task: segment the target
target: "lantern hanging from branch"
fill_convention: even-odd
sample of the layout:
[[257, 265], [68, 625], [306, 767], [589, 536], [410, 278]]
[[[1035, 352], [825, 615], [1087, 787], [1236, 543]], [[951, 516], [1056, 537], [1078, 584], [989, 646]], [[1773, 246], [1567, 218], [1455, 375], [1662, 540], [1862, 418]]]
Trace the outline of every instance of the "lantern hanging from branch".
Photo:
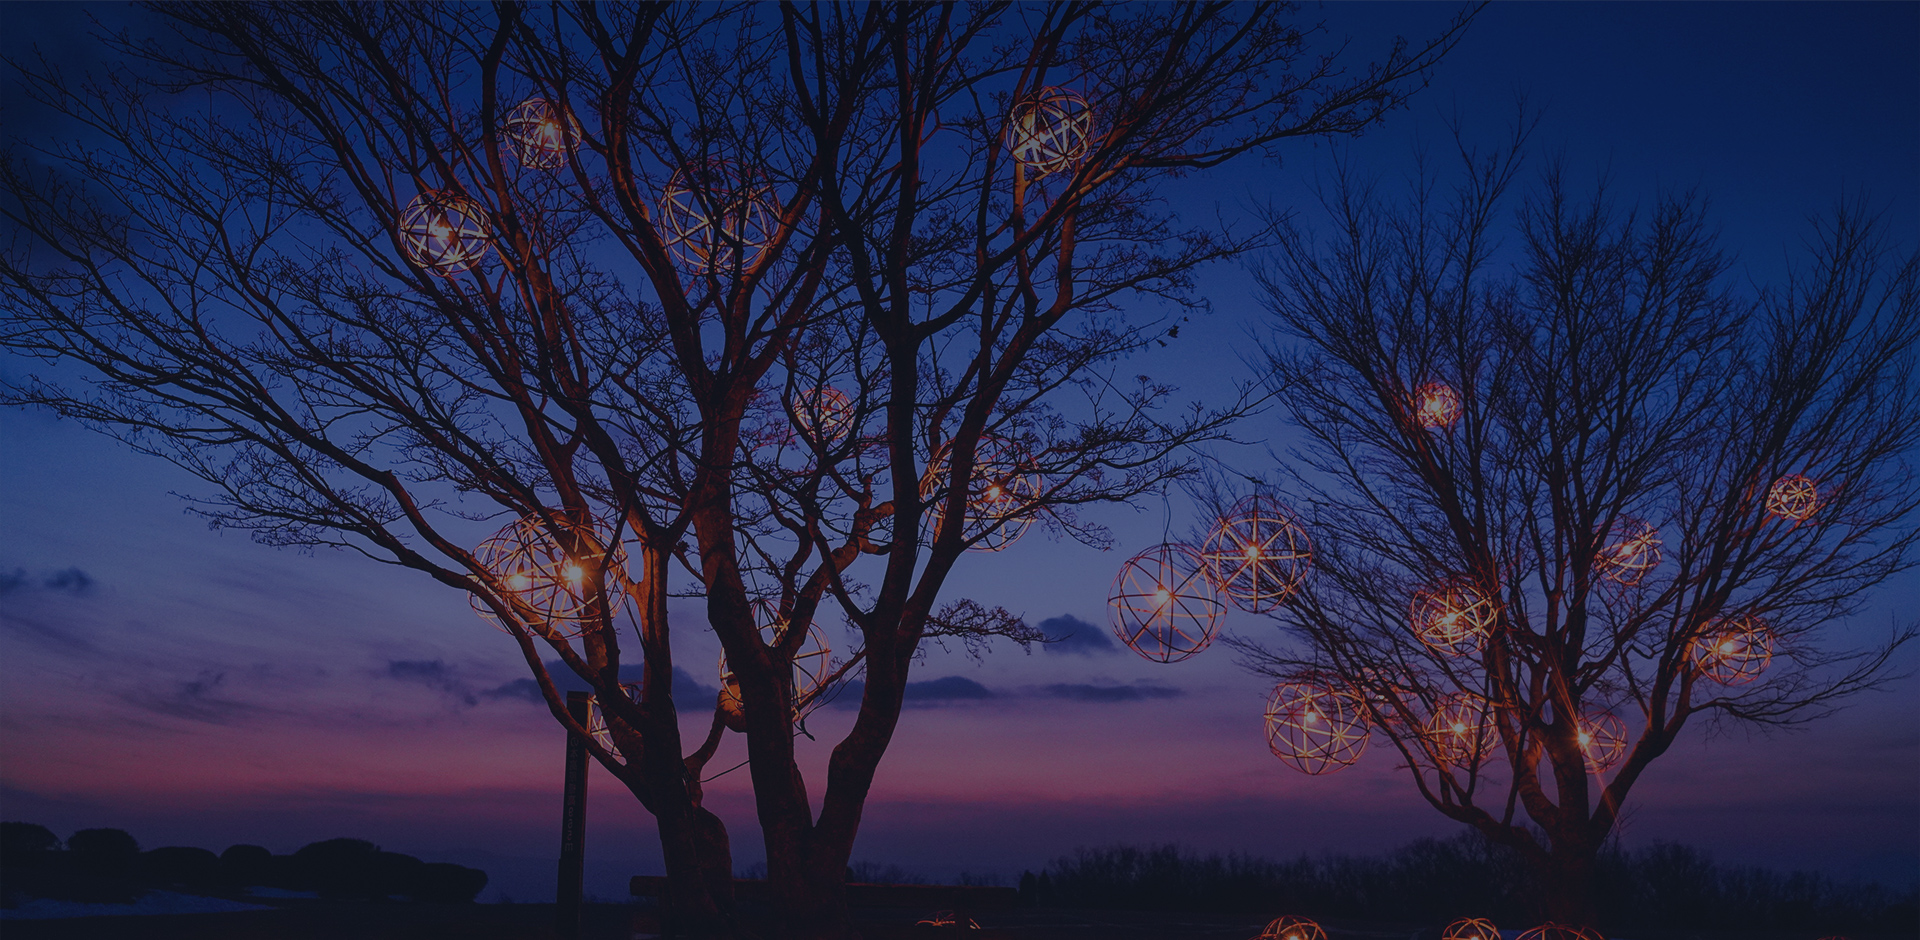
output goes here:
[[1448, 924], [1442, 931], [1440, 940], [1501, 940], [1502, 935], [1493, 922], [1485, 918], [1463, 917]]
[[660, 219], [668, 237], [668, 247], [677, 263], [696, 275], [724, 273], [753, 266], [779, 227], [779, 208], [771, 183], [762, 175], [723, 159], [688, 162], [673, 174], [662, 193]]
[[552, 169], [565, 165], [569, 155], [580, 147], [582, 130], [578, 120], [561, 104], [537, 96], [523, 101], [502, 117], [500, 127], [518, 161], [527, 168]]
[[1278, 684], [1272, 691], [1265, 710], [1266, 734], [1271, 752], [1293, 768], [1310, 775], [1324, 774], [1354, 764], [1365, 750], [1370, 730], [1366, 703], [1354, 693], [1312, 678]]
[[477, 202], [453, 190], [443, 189], [424, 192], [413, 198], [401, 213], [399, 227], [406, 256], [416, 266], [442, 277], [450, 277], [478, 266], [492, 245], [492, 228], [486, 212]]
[[[595, 533], [590, 526], [563, 525], [557, 534], [537, 516], [528, 516], [506, 526], [475, 549], [475, 560], [491, 577], [496, 591], [514, 606], [519, 617], [537, 630], [545, 629], [562, 636], [571, 636], [608, 615], [605, 576], [608, 571], [623, 571], [627, 562], [624, 549]], [[476, 594], [469, 599], [475, 610], [488, 620], [497, 620], [494, 610]]]
[[1188, 545], [1165, 543], [1142, 552], [1123, 564], [1110, 597], [1113, 632], [1128, 646], [1149, 660], [1169, 663], [1185, 659], [1207, 648], [1226, 605], [1203, 571], [1204, 563], [1199, 553]]
[[1417, 638], [1430, 649], [1448, 656], [1456, 656], [1481, 650], [1498, 621], [1499, 611], [1494, 599], [1483, 594], [1467, 579], [1457, 579], [1436, 589], [1416, 592], [1411, 604], [1410, 623]]
[[1270, 497], [1255, 495], [1239, 502], [1217, 525], [1202, 550], [1207, 575], [1225, 597], [1247, 612], [1262, 613], [1276, 608], [1303, 581], [1311, 562], [1311, 545], [1304, 530], [1285, 507]]
[[1694, 640], [1689, 649], [1694, 667], [1704, 676], [1722, 684], [1737, 685], [1753, 681], [1770, 665], [1774, 638], [1772, 630], [1762, 618], [1750, 615], [1716, 622]]
[[1518, 940], [1605, 940], [1597, 930], [1551, 922], [1546, 922], [1521, 933]]
[[[1031, 473], [1027, 451], [1014, 440], [983, 434], [976, 443], [973, 469], [965, 488], [962, 538], [972, 550], [997, 551], [1017, 540], [1032, 522], [1031, 508], [1039, 495], [1042, 484], [1037, 474]], [[929, 539], [937, 537], [945, 520], [949, 493], [953, 484], [949, 445], [942, 445], [929, 460], [920, 485], [920, 494], [926, 509], [924, 529]]]
[[1776, 479], [1769, 488], [1766, 504], [1767, 511], [1770, 515], [1794, 522], [1805, 521], [1815, 514], [1820, 505], [1818, 489], [1814, 481], [1806, 475], [1794, 474]]
[[[809, 626], [807, 637], [794, 652], [791, 662], [792, 720], [801, 721], [821, 704], [830, 674], [831, 650], [816, 624]], [[721, 706], [724, 711], [743, 714], [743, 704], [738, 680], [723, 651], [719, 660], [719, 676], [721, 683]], [[760, 605], [763, 624], [760, 629], [763, 642], [770, 647], [778, 646], [786, 637], [789, 622], [774, 616], [770, 605]]]
[[1413, 416], [1419, 425], [1428, 429], [1445, 429], [1455, 423], [1462, 414], [1462, 403], [1459, 393], [1449, 385], [1437, 381], [1423, 384], [1415, 391], [1412, 402]]
[[1076, 93], [1057, 87], [1047, 87], [1014, 104], [1010, 111], [1006, 133], [1009, 149], [1031, 179], [1037, 179], [1053, 173], [1072, 169], [1089, 152], [1092, 142], [1092, 112], [1086, 100]]
[[793, 418], [802, 435], [822, 449], [830, 448], [844, 440], [852, 431], [856, 417], [856, 405], [846, 394], [830, 386], [797, 390], [793, 397]]
[[1581, 749], [1588, 772], [1597, 775], [1609, 770], [1625, 755], [1627, 747], [1627, 730], [1623, 720], [1608, 711], [1591, 711], [1581, 716], [1576, 733], [1576, 739]]
[[1441, 695], [1423, 730], [1423, 737], [1430, 753], [1439, 764], [1468, 767], [1478, 765], [1491, 753], [1494, 745], [1494, 734], [1487, 699], [1474, 693], [1457, 692]]
[[[607, 751], [623, 761], [628, 760], [616, 744], [597, 696], [589, 699], [590, 706], [588, 728], [590, 736]], [[620, 688], [630, 701], [636, 704], [640, 702], [641, 686], [635, 683], [622, 683]]]
[[1607, 542], [1595, 556], [1595, 567], [1608, 579], [1623, 585], [1635, 585], [1660, 563], [1662, 542], [1657, 528], [1641, 520], [1628, 518], [1616, 525]]
[[1291, 915], [1285, 915], [1275, 919], [1266, 926], [1256, 940], [1327, 940], [1327, 935], [1318, 923], [1308, 918]]

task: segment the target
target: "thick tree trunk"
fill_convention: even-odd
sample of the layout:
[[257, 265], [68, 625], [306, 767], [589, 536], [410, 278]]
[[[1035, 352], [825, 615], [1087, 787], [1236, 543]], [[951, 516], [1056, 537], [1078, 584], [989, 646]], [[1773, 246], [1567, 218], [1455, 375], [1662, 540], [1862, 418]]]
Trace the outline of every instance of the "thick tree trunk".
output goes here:
[[1593, 882], [1594, 852], [1576, 847], [1556, 846], [1550, 850], [1544, 869], [1540, 873], [1540, 915], [1546, 920], [1573, 926], [1592, 927], [1597, 926], [1597, 913], [1594, 901]]
[[668, 883], [660, 901], [663, 927], [669, 935], [716, 940], [733, 936], [732, 901], [733, 877], [729, 838], [721, 819], [702, 807], [687, 805], [678, 812], [667, 812], [656, 815]]

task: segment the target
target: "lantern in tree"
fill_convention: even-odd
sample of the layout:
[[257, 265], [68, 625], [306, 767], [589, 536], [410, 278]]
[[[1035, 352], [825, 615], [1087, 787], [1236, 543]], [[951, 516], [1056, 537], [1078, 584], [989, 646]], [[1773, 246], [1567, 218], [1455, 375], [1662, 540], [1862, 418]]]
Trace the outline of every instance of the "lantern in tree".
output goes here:
[[1795, 474], [1776, 479], [1769, 488], [1766, 506], [1769, 515], [1796, 522], [1809, 519], [1819, 508], [1819, 496], [1817, 487], [1813, 480], [1805, 475]]
[[501, 119], [501, 130], [518, 161], [527, 168], [552, 169], [565, 165], [569, 155], [580, 146], [582, 134], [581, 126], [571, 113], [560, 104], [543, 98], [535, 97], [521, 102]]
[[793, 397], [794, 420], [802, 435], [822, 448], [829, 448], [843, 440], [853, 429], [857, 407], [846, 394], [830, 386], [797, 390]]
[[1458, 392], [1450, 386], [1441, 382], [1429, 382], [1422, 385], [1415, 391], [1412, 402], [1413, 417], [1423, 427], [1429, 429], [1442, 429], [1450, 427], [1462, 414], [1462, 403]]
[[1071, 169], [1089, 152], [1092, 140], [1092, 112], [1084, 97], [1062, 88], [1048, 86], [1012, 106], [1006, 132], [1010, 151], [1032, 180], [1052, 173]]
[[438, 276], [449, 277], [474, 268], [491, 248], [492, 230], [486, 211], [475, 201], [453, 190], [443, 189], [420, 193], [402, 210], [399, 227], [403, 247], [409, 262]]
[[1738, 685], [1753, 681], [1766, 669], [1770, 662], [1774, 639], [1771, 629], [1762, 618], [1750, 615], [1716, 622], [1694, 640], [1688, 651], [1694, 666], [1703, 676], [1726, 685]]
[[[495, 589], [516, 608], [519, 616], [537, 629], [544, 628], [564, 636], [577, 634], [584, 625], [601, 617], [606, 570], [624, 570], [627, 561], [622, 547], [609, 545], [588, 526], [563, 525], [557, 534], [540, 518], [529, 515], [505, 527], [475, 548], [474, 559], [491, 577]], [[476, 595], [469, 600], [475, 610], [492, 620], [495, 612]]]
[[1639, 519], [1623, 519], [1614, 529], [1606, 543], [1595, 556], [1595, 566], [1605, 578], [1624, 585], [1634, 585], [1660, 563], [1662, 542], [1657, 528]]
[[[821, 704], [830, 674], [830, 648], [816, 625], [810, 625], [807, 636], [793, 654], [791, 662], [792, 719], [797, 722], [803, 719]], [[723, 652], [719, 660], [719, 677], [721, 681], [721, 708], [735, 714], [743, 714], [743, 702], [738, 681]], [[763, 642], [770, 647], [779, 645], [786, 638], [789, 621], [768, 616], [771, 612], [769, 605], [761, 605], [763, 624], [760, 629]]]
[[1356, 762], [1365, 750], [1370, 730], [1366, 704], [1358, 695], [1327, 683], [1310, 680], [1278, 684], [1271, 694], [1265, 712], [1267, 741], [1273, 754], [1289, 765], [1309, 775], [1317, 775], [1340, 769]]
[[1205, 575], [1201, 554], [1185, 544], [1165, 543], [1140, 553], [1123, 564], [1110, 597], [1113, 631], [1125, 644], [1149, 660], [1166, 663], [1182, 660], [1207, 648], [1226, 605]]
[[1311, 559], [1311, 545], [1305, 532], [1286, 508], [1270, 497], [1254, 496], [1239, 502], [1217, 525], [1201, 551], [1207, 575], [1226, 598], [1248, 612], [1263, 613], [1280, 605], [1306, 575]]
[[1501, 940], [1502, 935], [1496, 926], [1489, 920], [1483, 918], [1463, 917], [1448, 924], [1442, 931], [1440, 940]]
[[1592, 711], [1581, 716], [1576, 733], [1576, 739], [1581, 749], [1588, 772], [1597, 775], [1609, 770], [1626, 754], [1627, 734], [1625, 723], [1618, 717], [1607, 711]]
[[1318, 923], [1305, 917], [1286, 915], [1273, 920], [1263, 930], [1256, 940], [1327, 940], [1327, 935]]
[[1601, 934], [1593, 929], [1547, 922], [1520, 933], [1519, 940], [1604, 940]]
[[[976, 443], [973, 470], [966, 486], [962, 536], [972, 550], [996, 551], [1018, 539], [1032, 521], [1029, 509], [1040, 493], [1041, 480], [1030, 471], [1026, 450], [1013, 440], [983, 434]], [[930, 459], [919, 489], [926, 508], [925, 531], [932, 537], [937, 536], [944, 521], [952, 478], [949, 446], [943, 445]]]
[[1459, 692], [1445, 694], [1440, 697], [1423, 730], [1423, 737], [1430, 753], [1438, 763], [1462, 767], [1474, 765], [1491, 753], [1494, 743], [1494, 735], [1486, 699], [1476, 694]]
[[1499, 611], [1493, 599], [1481, 593], [1467, 579], [1459, 579], [1433, 590], [1416, 592], [1411, 605], [1410, 623], [1417, 638], [1428, 647], [1445, 655], [1456, 656], [1481, 649], [1497, 623]]
[[[624, 761], [628, 760], [622, 753], [615, 742], [608, 726], [605, 715], [596, 697], [590, 699], [588, 730], [592, 738], [606, 750]], [[641, 686], [634, 683], [622, 683], [620, 688], [630, 701], [637, 704], [640, 700]]]
[[924, 919], [917, 922], [917, 926], [925, 926], [956, 929], [980, 930], [980, 925], [972, 919], [962, 916], [951, 910], [935, 911]]
[[672, 175], [662, 194], [659, 218], [668, 236], [668, 247], [677, 263], [696, 275], [722, 273], [754, 265], [779, 226], [779, 208], [771, 183], [760, 174], [721, 158], [687, 163]]

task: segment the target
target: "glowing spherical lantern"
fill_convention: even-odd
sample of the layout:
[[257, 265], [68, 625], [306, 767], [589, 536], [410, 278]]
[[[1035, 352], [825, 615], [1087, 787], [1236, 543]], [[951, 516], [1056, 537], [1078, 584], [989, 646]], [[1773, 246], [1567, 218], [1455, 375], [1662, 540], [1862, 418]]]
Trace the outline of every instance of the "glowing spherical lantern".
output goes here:
[[1814, 481], [1805, 475], [1795, 474], [1776, 479], [1769, 488], [1766, 504], [1767, 511], [1770, 515], [1795, 522], [1807, 520], [1814, 515], [1820, 505], [1818, 489]]
[[857, 413], [856, 406], [850, 397], [832, 386], [796, 390], [793, 397], [793, 418], [802, 435], [822, 448], [829, 448], [843, 440], [852, 432]]
[[1076, 93], [1057, 87], [1047, 87], [1012, 105], [1006, 130], [1009, 149], [1030, 178], [1037, 179], [1052, 173], [1071, 169], [1089, 152], [1092, 141], [1092, 112], [1086, 100]]
[[1201, 551], [1207, 575], [1227, 599], [1248, 612], [1261, 613], [1277, 607], [1303, 580], [1309, 568], [1312, 555], [1309, 539], [1290, 511], [1270, 497], [1256, 496], [1240, 501], [1217, 525]]
[[1440, 940], [1501, 940], [1502, 935], [1493, 922], [1485, 918], [1462, 917], [1448, 924], [1442, 931]]
[[1546, 922], [1521, 933], [1518, 940], [1605, 940], [1597, 930], [1552, 922]]
[[1635, 585], [1660, 563], [1662, 543], [1658, 529], [1639, 519], [1622, 519], [1595, 557], [1595, 566], [1605, 578], [1624, 585]]
[[1774, 639], [1772, 630], [1762, 618], [1755, 615], [1717, 621], [1695, 639], [1690, 647], [1690, 655], [1694, 666], [1703, 676], [1726, 685], [1744, 684], [1757, 678], [1770, 663]]
[[1431, 755], [1442, 765], [1470, 766], [1479, 762], [1492, 753], [1495, 738], [1486, 698], [1470, 693], [1449, 693], [1440, 697], [1423, 730], [1423, 738]]
[[1449, 385], [1441, 382], [1428, 382], [1416, 389], [1412, 401], [1413, 416], [1420, 426], [1430, 429], [1445, 429], [1455, 423], [1462, 414], [1462, 403], [1459, 393]]
[[659, 217], [668, 238], [668, 247], [676, 262], [694, 274], [723, 273], [754, 265], [779, 226], [779, 207], [771, 183], [762, 175], [722, 159], [689, 162], [673, 174], [662, 193]]
[[1410, 623], [1415, 635], [1423, 644], [1444, 655], [1455, 656], [1477, 651], [1483, 648], [1498, 620], [1500, 610], [1494, 600], [1483, 594], [1466, 579], [1458, 579], [1435, 589], [1416, 592], [1411, 605]]
[[551, 169], [565, 165], [569, 155], [581, 145], [582, 130], [578, 120], [561, 104], [537, 96], [521, 102], [501, 119], [501, 131], [516, 158], [522, 165], [530, 168]]
[[980, 930], [980, 926], [975, 920], [958, 914], [950, 910], [934, 911], [928, 917], [917, 922], [917, 925], [953, 929]]
[[[589, 713], [588, 730], [593, 739], [605, 749], [623, 761], [628, 760], [616, 744], [607, 723], [605, 715], [596, 696], [589, 700], [590, 708]], [[631, 683], [622, 683], [620, 687], [629, 700], [637, 704], [640, 700], [641, 688], [639, 684]]]
[[492, 228], [486, 211], [475, 201], [453, 190], [434, 190], [418, 194], [401, 213], [399, 228], [406, 256], [412, 264], [437, 275], [449, 277], [474, 268], [484, 257], [492, 245]]
[[[1031, 471], [1027, 451], [1014, 440], [983, 434], [976, 444], [973, 471], [966, 485], [962, 537], [972, 550], [996, 551], [1018, 539], [1033, 520], [1029, 509], [1040, 494], [1041, 479]], [[949, 445], [943, 445], [930, 459], [920, 485], [920, 494], [925, 505], [924, 532], [930, 541], [943, 526], [952, 479]]]
[[[791, 664], [792, 717], [795, 722], [802, 720], [821, 704], [830, 673], [831, 650], [817, 625], [811, 625], [806, 638], [794, 652]], [[736, 712], [742, 709], [739, 684], [723, 652], [719, 660], [719, 675], [721, 682], [721, 708]], [[763, 606], [763, 624], [760, 629], [763, 642], [770, 646], [777, 646], [787, 635], [788, 621], [764, 616], [768, 612]]]
[[1206, 577], [1200, 553], [1185, 544], [1165, 543], [1140, 553], [1123, 564], [1110, 595], [1112, 630], [1125, 644], [1149, 660], [1166, 663], [1182, 660], [1207, 648], [1226, 606], [1218, 591]]
[[1263, 930], [1256, 940], [1327, 940], [1327, 935], [1318, 923], [1308, 918], [1290, 915], [1286, 915], [1273, 920]]
[[1581, 716], [1576, 733], [1576, 739], [1581, 749], [1588, 772], [1597, 775], [1609, 770], [1627, 753], [1627, 730], [1624, 721], [1610, 712], [1602, 711], [1591, 711]]
[[1306, 680], [1278, 684], [1270, 695], [1265, 712], [1267, 741], [1273, 754], [1292, 767], [1310, 775], [1318, 775], [1354, 764], [1365, 750], [1370, 730], [1366, 703], [1353, 692], [1320, 681]]
[[[603, 588], [618, 589], [605, 583], [605, 572], [625, 569], [626, 557], [623, 548], [610, 545], [589, 526], [563, 526], [557, 533], [538, 517], [527, 516], [507, 526], [475, 548], [474, 558], [492, 578], [496, 590], [515, 607], [518, 616], [532, 626], [565, 635], [575, 635], [587, 622], [600, 619]], [[469, 602], [484, 618], [495, 619], [494, 611], [475, 594]]]

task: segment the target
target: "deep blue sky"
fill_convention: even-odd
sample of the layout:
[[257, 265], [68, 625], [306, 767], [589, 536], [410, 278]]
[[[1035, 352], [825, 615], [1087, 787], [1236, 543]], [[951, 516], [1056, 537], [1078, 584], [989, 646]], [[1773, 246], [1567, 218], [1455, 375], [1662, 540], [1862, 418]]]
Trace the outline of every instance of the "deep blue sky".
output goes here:
[[[398, 850], [466, 860], [494, 870], [497, 886], [525, 898], [550, 883], [561, 744], [549, 717], [503, 691], [518, 675], [511, 646], [445, 589], [347, 557], [297, 555], [206, 530], [170, 493], [204, 490], [173, 470], [40, 413], [0, 412], [0, 572], [11, 573], [0, 596], [0, 815], [54, 827], [123, 826], [150, 845], [261, 842], [281, 852], [332, 835], [361, 835]], [[1425, 93], [1347, 152], [1390, 184], [1408, 173], [1418, 146], [1444, 158], [1454, 115], [1471, 138], [1493, 146], [1521, 94], [1542, 113], [1531, 170], [1562, 154], [1578, 180], [1608, 176], [1621, 200], [1647, 202], [1664, 189], [1704, 191], [1743, 280], [1777, 283], [1810, 218], [1849, 194], [1867, 196], [1908, 251], [1920, 238], [1920, 9], [1913, 4], [1500, 4], [1486, 11]], [[1154, 840], [1272, 855], [1327, 849], [1370, 851], [1452, 829], [1382, 760], [1321, 780], [1292, 774], [1266, 754], [1258, 728], [1263, 682], [1236, 669], [1223, 650], [1168, 668], [1109, 651], [1057, 648], [1029, 655], [1003, 649], [980, 663], [934, 651], [919, 678], [963, 677], [992, 692], [911, 710], [878, 781], [857, 855], [941, 876], [962, 868], [1016, 873], [1081, 844]], [[1625, 839], [1692, 841], [1730, 860], [1911, 880], [1920, 869], [1920, 683], [1909, 677], [1810, 732], [1762, 736], [1695, 728], [1634, 794]], [[1107, 513], [1120, 545], [1108, 554], [1035, 534], [1000, 555], [971, 558], [950, 592], [1003, 604], [1036, 620], [1069, 615], [1104, 628], [1106, 592], [1120, 559], [1189, 523], [1179, 502]], [[1141, 367], [1196, 390], [1245, 372], [1234, 350], [1262, 321], [1243, 269], [1222, 265], [1205, 279], [1215, 310]], [[1182, 184], [1182, 207], [1237, 214], [1255, 200], [1312, 212], [1311, 185], [1333, 148], [1300, 143], [1277, 164], [1248, 163]], [[602, 774], [592, 809], [596, 891], [614, 896], [624, 875], [657, 865], [646, 816]], [[1309, 6], [1361, 56], [1376, 56], [1392, 34], [1425, 35], [1452, 11], [1442, 3]], [[90, 57], [71, 7], [7, 6], [6, 54], [39, 40], [70, 64]], [[1873, 611], [1839, 630], [1865, 640], [1917, 606], [1920, 582], [1909, 576], [1883, 590]], [[759, 852], [742, 780], [713, 788], [743, 865]], [[0, 123], [26, 134], [46, 126], [10, 92]], [[1272, 415], [1245, 428], [1244, 436], [1284, 449], [1286, 428]], [[679, 654], [683, 663], [710, 662], [718, 646], [698, 636]], [[1072, 686], [1138, 689], [1127, 700], [1091, 700]], [[1244, 616], [1232, 628], [1256, 636], [1268, 628]]]

